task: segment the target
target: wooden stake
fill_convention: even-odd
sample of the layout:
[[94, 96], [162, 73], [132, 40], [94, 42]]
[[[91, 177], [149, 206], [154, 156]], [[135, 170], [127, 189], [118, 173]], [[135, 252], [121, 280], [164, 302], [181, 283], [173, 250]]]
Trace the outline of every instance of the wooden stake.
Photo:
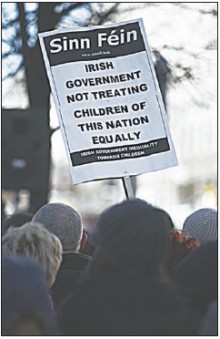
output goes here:
[[135, 198], [134, 190], [133, 189], [130, 176], [124, 176], [126, 177], [122, 177], [123, 183], [124, 188], [127, 200], [130, 200]]

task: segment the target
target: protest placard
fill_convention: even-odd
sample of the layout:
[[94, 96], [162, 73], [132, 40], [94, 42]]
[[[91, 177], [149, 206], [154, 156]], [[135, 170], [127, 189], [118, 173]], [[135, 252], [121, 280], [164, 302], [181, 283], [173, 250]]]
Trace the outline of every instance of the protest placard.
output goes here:
[[177, 161], [174, 147], [168, 126], [167, 118], [155, 73], [151, 54], [142, 19], [106, 26], [82, 27], [75, 27], [71, 29], [64, 29], [41, 33], [39, 37], [47, 72], [56, 106], [61, 129], [69, 160], [73, 182], [76, 184], [97, 179], [122, 177], [136, 175], [177, 165]]

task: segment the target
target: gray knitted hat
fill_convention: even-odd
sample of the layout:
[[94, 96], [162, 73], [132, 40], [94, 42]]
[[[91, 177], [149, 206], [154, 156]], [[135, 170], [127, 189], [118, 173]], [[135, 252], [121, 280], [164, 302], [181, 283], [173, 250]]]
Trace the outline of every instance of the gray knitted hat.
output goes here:
[[83, 227], [81, 217], [77, 211], [71, 207], [63, 203], [49, 203], [42, 206], [34, 215], [32, 221], [34, 222], [38, 222], [44, 225], [47, 230], [57, 236], [61, 242], [64, 251], [75, 251], [81, 240], [83, 231]]
[[201, 245], [209, 241], [212, 241], [217, 240], [217, 212], [215, 209], [209, 208], [203, 208], [194, 212], [187, 217], [183, 225], [183, 231], [185, 231], [187, 235], [196, 238], [200, 241]]

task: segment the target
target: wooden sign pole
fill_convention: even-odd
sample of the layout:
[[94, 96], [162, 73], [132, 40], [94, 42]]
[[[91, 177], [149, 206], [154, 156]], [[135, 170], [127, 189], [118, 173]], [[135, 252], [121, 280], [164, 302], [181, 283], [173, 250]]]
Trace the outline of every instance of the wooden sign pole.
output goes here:
[[134, 190], [133, 189], [130, 176], [126, 176], [122, 178], [123, 182], [123, 184], [127, 200], [130, 200], [135, 198]]

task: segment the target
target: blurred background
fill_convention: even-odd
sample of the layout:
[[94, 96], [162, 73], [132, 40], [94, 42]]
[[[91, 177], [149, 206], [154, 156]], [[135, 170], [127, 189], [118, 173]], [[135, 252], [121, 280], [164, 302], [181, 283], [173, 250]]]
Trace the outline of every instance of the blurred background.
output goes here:
[[2, 213], [7, 215], [20, 210], [34, 212], [45, 202], [64, 202], [75, 208], [81, 213], [85, 227], [89, 232], [98, 216], [105, 208], [126, 199], [122, 179], [110, 179], [74, 185], [71, 180], [69, 167], [54, 105], [41, 53], [37, 33], [58, 28], [69, 28], [73, 26], [85, 26], [111, 24], [143, 17], [158, 79], [168, 116], [170, 130], [176, 150], [179, 166], [138, 176], [131, 179], [136, 196], [169, 212], [176, 226], [180, 229], [186, 216], [196, 209], [204, 207], [217, 208], [217, 3], [130, 3], [42, 2], [36, 3], [6, 2], [1, 4], [2, 8]]

